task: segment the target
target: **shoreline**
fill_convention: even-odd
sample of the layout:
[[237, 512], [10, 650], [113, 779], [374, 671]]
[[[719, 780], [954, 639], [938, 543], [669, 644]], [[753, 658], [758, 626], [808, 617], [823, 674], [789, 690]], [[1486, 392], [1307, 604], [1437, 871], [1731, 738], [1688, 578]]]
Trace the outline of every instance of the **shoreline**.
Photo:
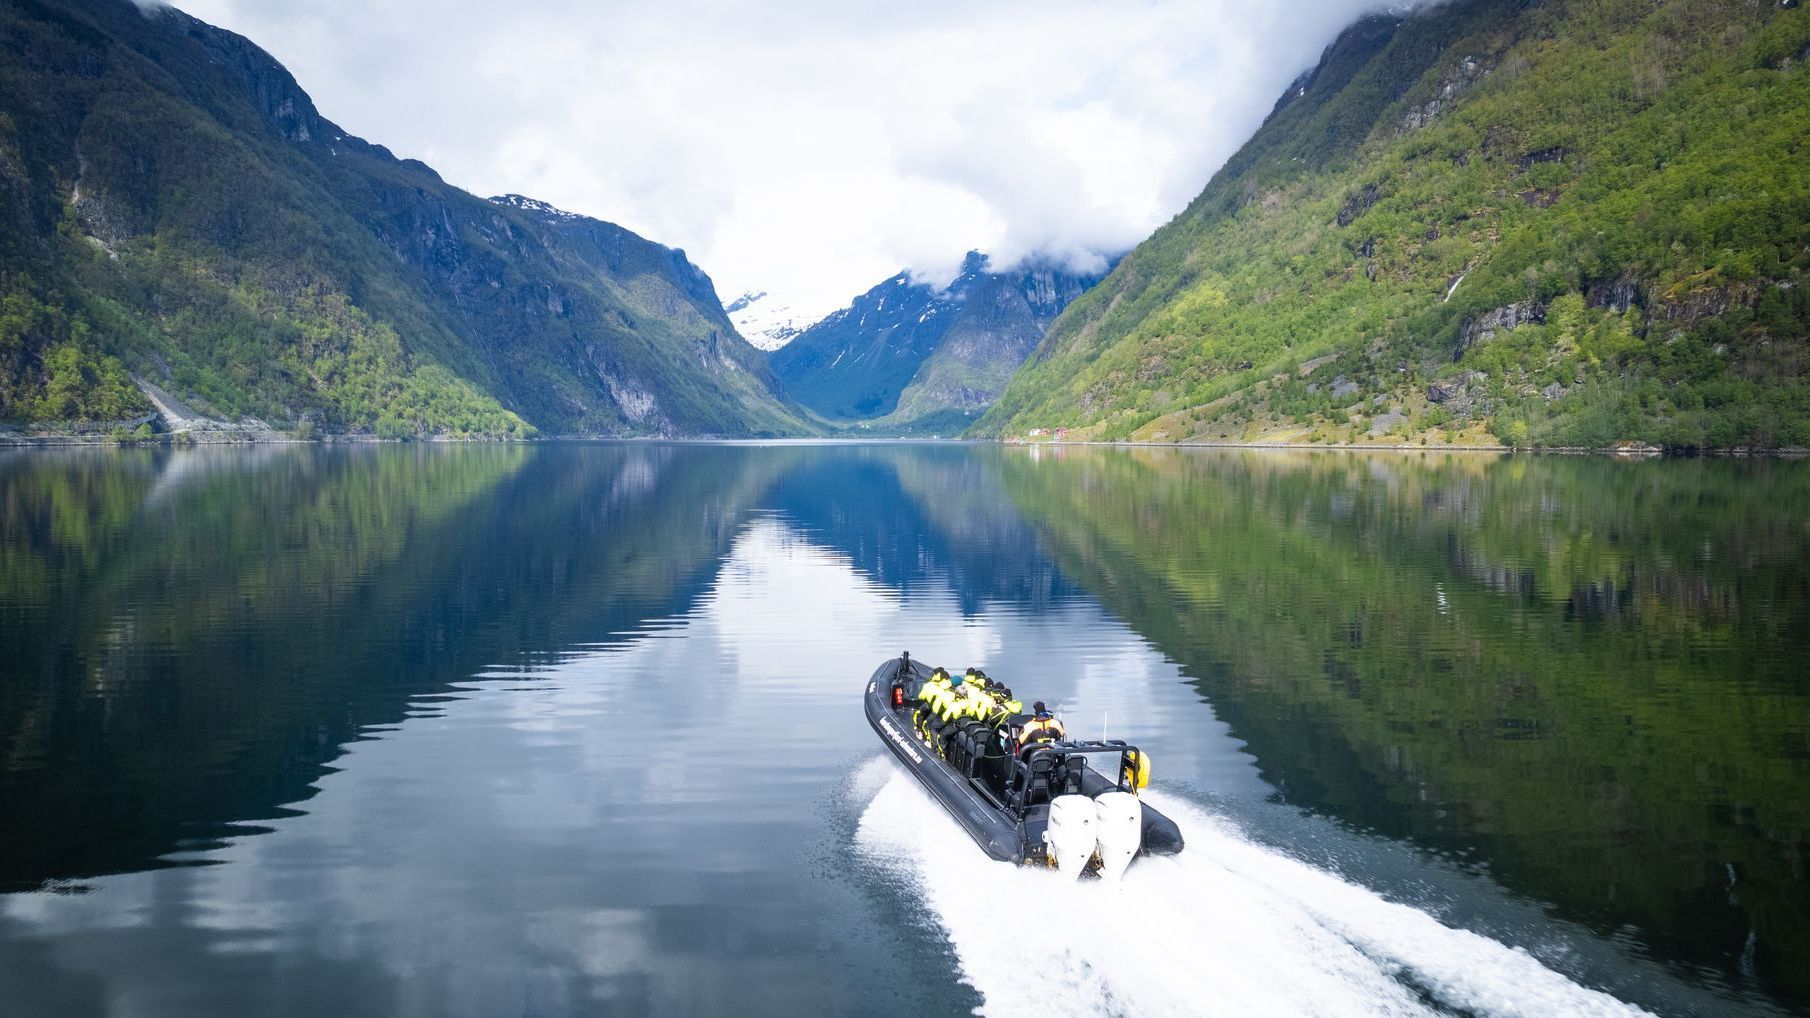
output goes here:
[[1798, 447], [1759, 449], [1744, 447], [1723, 447], [1671, 449], [1645, 445], [1594, 447], [1518, 447], [1472, 444], [1430, 445], [1391, 443], [1361, 444], [1334, 443], [1246, 442], [1151, 442], [1084, 440], [1045, 440], [1033, 441], [977, 440], [1021, 447], [1105, 447], [1135, 449], [1169, 448], [1178, 449], [1247, 449], [1354, 452], [1484, 452], [1508, 455], [1523, 454], [1587, 456], [1607, 456], [1619, 458], [1768, 458], [1791, 459], [1810, 458], [1810, 448]]
[[1412, 453], [1451, 452], [1580, 456], [1604, 456], [1621, 459], [1759, 458], [1810, 459], [1810, 448], [1796, 447], [1761, 449], [1747, 447], [1672, 449], [1641, 444], [1603, 447], [1517, 447], [1475, 444], [1428, 445], [1399, 443], [1366, 444], [1271, 442], [1161, 442], [1037, 439], [811, 436], [784, 437], [565, 435], [526, 438], [427, 436], [392, 438], [359, 434], [321, 434], [301, 436], [279, 431], [219, 431], [160, 433], [144, 438], [119, 439], [107, 434], [68, 432], [17, 433], [0, 431], [0, 449], [101, 448], [115, 449], [289, 445], [624, 443], [732, 444], [739, 445], [851, 445], [876, 444], [983, 445], [1022, 448], [1098, 447], [1128, 449], [1200, 449]]

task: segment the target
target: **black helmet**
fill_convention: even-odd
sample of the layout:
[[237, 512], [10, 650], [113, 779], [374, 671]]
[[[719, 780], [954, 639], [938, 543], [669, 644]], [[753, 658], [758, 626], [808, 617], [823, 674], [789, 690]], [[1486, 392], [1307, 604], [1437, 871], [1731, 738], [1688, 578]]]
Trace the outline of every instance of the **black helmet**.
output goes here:
[[1034, 714], [1040, 717], [1047, 717], [1049, 712], [1044, 702], [1040, 700], [1034, 702], [1032, 709]]

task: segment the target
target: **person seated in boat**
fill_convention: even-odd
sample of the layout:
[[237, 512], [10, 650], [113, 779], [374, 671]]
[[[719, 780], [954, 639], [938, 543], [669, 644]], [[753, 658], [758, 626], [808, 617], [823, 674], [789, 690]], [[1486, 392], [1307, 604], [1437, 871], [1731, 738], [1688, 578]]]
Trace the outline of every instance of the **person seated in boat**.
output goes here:
[[950, 677], [949, 693], [943, 699], [940, 717], [945, 723], [974, 716], [984, 699], [977, 682], [967, 681], [968, 675]]
[[1001, 687], [999, 683], [989, 677], [984, 671], [977, 669], [970, 669], [966, 680], [977, 685], [978, 690], [990, 698], [994, 698]]
[[996, 726], [1000, 703], [998, 691], [990, 685], [976, 685], [976, 700], [968, 716], [990, 727]]
[[944, 669], [939, 667], [933, 670], [930, 677], [924, 682], [918, 693], [918, 700], [926, 705], [933, 704], [938, 697], [948, 690], [951, 675]]
[[958, 694], [959, 685], [963, 682], [961, 677], [939, 669], [942, 675], [934, 677], [931, 683], [927, 683], [928, 694], [927, 703], [930, 720], [934, 723], [940, 723], [945, 720]]
[[991, 703], [990, 682], [981, 670], [970, 667], [964, 673], [961, 684], [965, 692], [963, 699], [955, 716], [957, 720], [966, 719], [980, 720], [984, 717]]
[[989, 725], [998, 729], [1023, 713], [1023, 704], [1015, 699], [1011, 690], [1000, 683], [992, 683], [989, 692], [991, 701], [986, 716], [981, 719]]
[[937, 667], [923, 684], [917, 694], [918, 708], [916, 714], [916, 720], [921, 733], [929, 721], [941, 716], [942, 703], [949, 693], [951, 679], [950, 674], [943, 668]]
[[986, 708], [997, 699], [997, 691], [1001, 686], [979, 669], [969, 667], [964, 674], [964, 683], [972, 688], [979, 695], [982, 709], [972, 716], [984, 719]]
[[1066, 738], [1066, 731], [1061, 721], [1053, 716], [1043, 701], [1035, 701], [1032, 708], [1032, 719], [1026, 723], [1020, 736], [1020, 746], [1027, 745], [1033, 742], [1047, 740], [1052, 741]]

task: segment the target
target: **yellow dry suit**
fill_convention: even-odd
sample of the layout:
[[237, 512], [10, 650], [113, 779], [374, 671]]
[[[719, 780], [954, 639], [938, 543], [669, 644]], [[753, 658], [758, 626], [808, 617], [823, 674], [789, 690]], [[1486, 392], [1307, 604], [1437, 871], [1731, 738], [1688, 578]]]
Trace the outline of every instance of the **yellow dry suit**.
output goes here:
[[973, 717], [983, 698], [972, 684], [964, 683], [953, 688], [947, 698], [943, 714], [944, 720], [956, 720], [967, 717]]
[[995, 700], [989, 691], [977, 688], [968, 707], [966, 716], [979, 721], [988, 721], [995, 708]]
[[921, 688], [918, 695], [919, 699], [934, 713], [940, 700], [947, 695], [949, 688], [949, 676], [941, 669], [937, 669]]
[[987, 724], [997, 727], [1009, 719], [1022, 713], [1023, 706], [1018, 700], [1007, 698], [1005, 689], [1001, 687], [988, 690], [985, 696], [983, 708], [978, 718]]
[[998, 722], [1023, 714], [1023, 706], [1022, 702], [1012, 697], [1011, 690], [1001, 685], [996, 685], [993, 691], [993, 696]]
[[925, 734], [924, 725], [931, 718], [940, 717], [942, 706], [949, 693], [949, 678], [946, 672], [939, 667], [918, 691], [918, 700], [921, 706], [916, 716], [916, 721], [920, 734]]

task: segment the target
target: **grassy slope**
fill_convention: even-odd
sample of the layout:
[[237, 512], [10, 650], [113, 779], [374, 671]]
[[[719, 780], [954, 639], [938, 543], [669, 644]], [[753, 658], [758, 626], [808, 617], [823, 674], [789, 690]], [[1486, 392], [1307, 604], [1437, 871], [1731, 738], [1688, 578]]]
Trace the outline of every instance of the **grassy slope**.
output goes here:
[[[1528, 7], [1504, 0], [1469, 0], [1400, 21], [1373, 18], [1353, 28], [1187, 210], [1126, 258], [1110, 278], [1071, 307], [975, 432], [1019, 435], [1033, 427], [1070, 427], [1087, 437], [1155, 440], [1506, 441], [1516, 444], [1597, 445], [1632, 439], [1681, 446], [1810, 445], [1810, 390], [1803, 378], [1810, 309], [1803, 283], [1810, 264], [1810, 18], [1801, 10], [1732, 0], [1555, 2]], [[1535, 319], [1515, 329], [1487, 327], [1509, 316]]]

